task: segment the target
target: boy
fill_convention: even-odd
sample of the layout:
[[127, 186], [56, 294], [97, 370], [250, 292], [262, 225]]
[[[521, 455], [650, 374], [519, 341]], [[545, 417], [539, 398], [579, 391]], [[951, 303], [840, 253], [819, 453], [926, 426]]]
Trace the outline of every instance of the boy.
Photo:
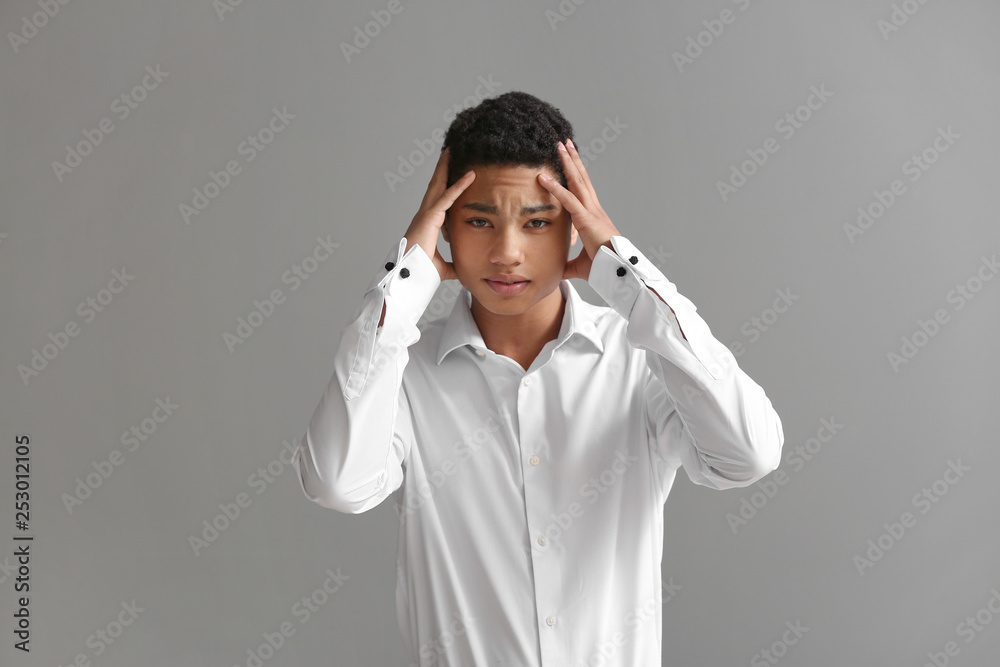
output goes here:
[[[293, 459], [305, 495], [319, 505], [347, 513], [366, 512], [394, 493], [400, 516], [397, 558], [397, 619], [405, 642], [420, 665], [484, 666], [604, 664], [643, 667], [661, 664], [661, 612], [662, 508], [680, 466], [695, 484], [721, 489], [749, 486], [778, 467], [783, 443], [782, 423], [762, 389], [738, 367], [730, 349], [715, 339], [691, 302], [620, 233], [602, 208], [572, 140], [572, 127], [557, 109], [529, 94], [515, 90], [460, 112], [449, 128], [437, 166], [417, 214], [368, 287], [359, 314], [346, 328], [334, 360], [334, 374]], [[457, 278], [463, 287], [448, 318], [416, 326], [440, 282]], [[568, 278], [585, 279], [609, 306], [594, 306], [580, 298]], [[436, 248], [439, 229], [451, 249], [452, 262], [446, 262]], [[585, 249], [572, 261], [567, 255], [579, 236]]]

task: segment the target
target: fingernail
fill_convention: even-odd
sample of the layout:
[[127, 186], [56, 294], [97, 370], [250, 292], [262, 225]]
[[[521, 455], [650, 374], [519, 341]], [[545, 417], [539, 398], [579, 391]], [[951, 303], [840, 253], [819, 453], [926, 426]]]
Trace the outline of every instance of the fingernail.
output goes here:
[[567, 150], [566, 148], [561, 141], [559, 143], [558, 141], [558, 146], [559, 150], [563, 152], [567, 152]]
[[540, 174], [543, 180], [547, 181], [551, 181], [552, 179], [552, 177], [545, 173], [542, 173]]
[[571, 139], [567, 139], [566, 144], [571, 147], [572, 147], [576, 148]]

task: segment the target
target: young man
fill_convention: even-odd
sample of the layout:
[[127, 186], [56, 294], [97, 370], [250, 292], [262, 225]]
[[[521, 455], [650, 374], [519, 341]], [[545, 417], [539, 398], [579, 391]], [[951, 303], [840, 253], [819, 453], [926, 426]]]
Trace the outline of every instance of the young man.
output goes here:
[[[680, 466], [694, 483], [717, 489], [749, 486], [779, 466], [783, 437], [782, 424], [763, 390], [738, 367], [730, 349], [715, 339], [692, 303], [610, 222], [572, 141], [572, 127], [557, 109], [524, 92], [510, 92], [459, 113], [447, 132], [442, 153], [418, 212], [371, 281], [357, 317], [347, 326], [334, 359], [334, 374], [293, 459], [306, 497], [343, 513], [363, 513], [394, 494], [400, 517], [397, 558], [397, 619], [405, 642], [420, 665], [474, 666], [661, 665], [661, 570], [664, 504]], [[463, 286], [448, 318], [417, 326], [441, 281], [456, 278]], [[594, 306], [581, 299], [568, 278], [585, 279], [609, 306]], [[439, 229], [451, 248], [452, 262], [446, 262], [436, 248]], [[572, 261], [567, 256], [579, 236], [585, 249]]]

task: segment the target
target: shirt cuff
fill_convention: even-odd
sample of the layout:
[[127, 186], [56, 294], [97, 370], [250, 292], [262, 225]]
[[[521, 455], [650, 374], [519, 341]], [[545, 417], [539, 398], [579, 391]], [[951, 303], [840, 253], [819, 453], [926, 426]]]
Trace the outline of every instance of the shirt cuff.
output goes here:
[[[408, 346], [420, 339], [417, 323], [429, 304], [441, 282], [438, 270], [419, 244], [415, 244], [406, 252], [407, 239], [403, 236], [388, 253], [366, 290], [361, 308], [355, 320], [358, 324], [356, 352], [344, 389], [344, 395], [347, 401], [360, 395], [372, 367], [376, 347]], [[387, 306], [382, 328], [377, 325], [381, 317], [383, 302]]]
[[629, 322], [629, 339], [674, 361], [679, 361], [662, 344], [659, 338], [647, 340], [638, 327], [633, 326], [633, 312], [640, 299], [653, 298], [658, 318], [667, 322], [668, 328], [674, 335], [667, 336], [693, 355], [711, 377], [718, 380], [729, 376], [734, 372], [735, 362], [729, 349], [715, 338], [691, 301], [679, 293], [673, 283], [624, 236], [619, 235], [610, 237], [614, 250], [602, 245], [592, 263], [588, 283], [616, 312]]

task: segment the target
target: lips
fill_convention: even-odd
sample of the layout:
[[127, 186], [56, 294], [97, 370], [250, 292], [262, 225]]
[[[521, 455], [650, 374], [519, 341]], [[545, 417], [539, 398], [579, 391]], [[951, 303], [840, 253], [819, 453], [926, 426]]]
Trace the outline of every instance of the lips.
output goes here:
[[527, 278], [518, 274], [494, 274], [485, 277], [486, 280], [509, 284], [520, 282], [529, 282]]
[[487, 285], [496, 293], [503, 295], [516, 295], [522, 293], [527, 287], [529, 280], [522, 279], [511, 281], [511, 278], [501, 279], [486, 278]]

